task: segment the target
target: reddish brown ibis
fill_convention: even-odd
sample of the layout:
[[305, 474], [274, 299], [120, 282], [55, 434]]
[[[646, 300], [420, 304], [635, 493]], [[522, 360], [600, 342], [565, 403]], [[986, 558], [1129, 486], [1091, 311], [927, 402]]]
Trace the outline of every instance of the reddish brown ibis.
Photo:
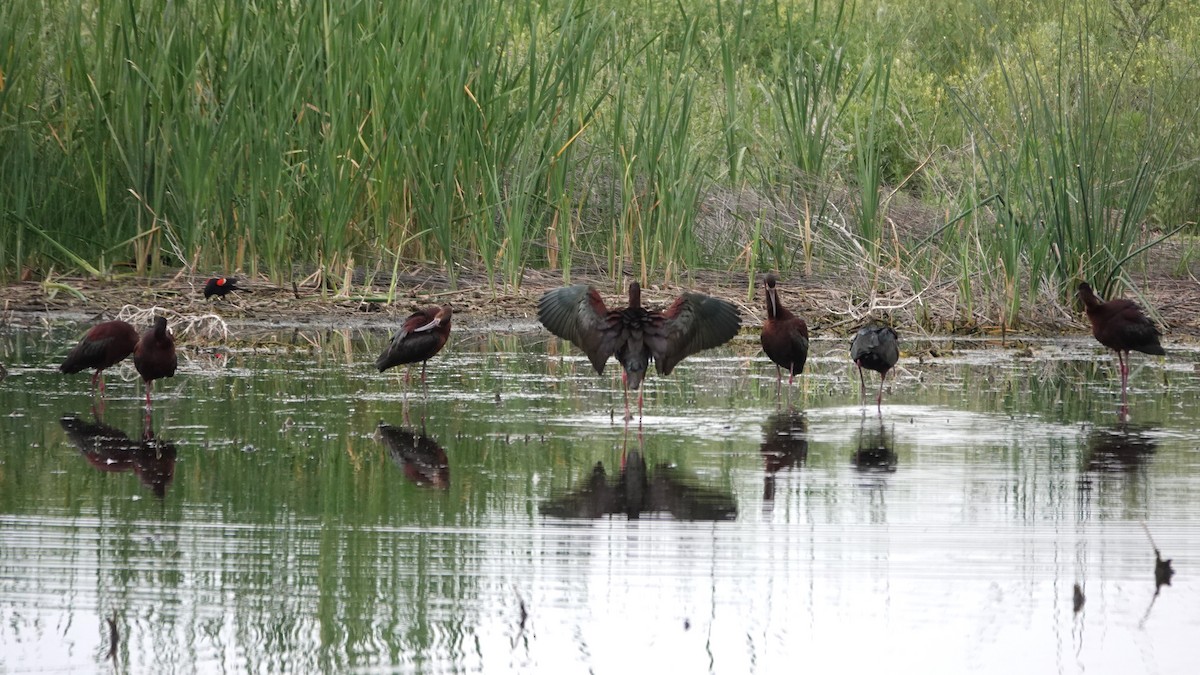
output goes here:
[[237, 286], [238, 278], [220, 277], [215, 277], [207, 280], [204, 291], [204, 296], [206, 300], [215, 295], [220, 298], [223, 298], [230, 293], [236, 291], [252, 292], [252, 290]]
[[415, 312], [407, 318], [388, 346], [377, 359], [375, 364], [380, 373], [394, 366], [418, 362], [422, 364], [421, 379], [425, 382], [426, 362], [442, 350], [448, 340], [451, 331], [452, 309], [449, 305], [439, 307], [433, 306]]
[[1126, 399], [1129, 351], [1135, 351], [1155, 355], [1166, 355], [1159, 341], [1161, 333], [1135, 302], [1125, 299], [1116, 299], [1104, 302], [1097, 297], [1089, 283], [1083, 282], [1078, 285], [1077, 294], [1084, 307], [1096, 340], [1117, 353], [1122, 387], [1122, 401]]
[[860, 377], [860, 395], [865, 396], [865, 383], [862, 373], [863, 368], [879, 372], [881, 376], [880, 386], [877, 397], [877, 408], [881, 407], [882, 391], [887, 374], [897, 362], [899, 357], [898, 336], [891, 327], [876, 323], [872, 323], [861, 328], [854, 337], [850, 349], [851, 358], [857, 367]]
[[652, 359], [660, 375], [667, 376], [682, 359], [697, 352], [724, 344], [738, 333], [741, 320], [737, 308], [729, 302], [697, 293], [683, 293], [664, 311], [645, 309], [641, 304], [640, 284], [632, 282], [629, 287], [629, 307], [609, 310], [591, 285], [581, 284], [550, 290], [543, 295], [538, 304], [538, 319], [551, 333], [572, 343], [586, 354], [597, 373], [602, 375], [608, 358], [614, 355], [623, 368], [626, 414], [629, 420], [628, 389], [638, 390], [638, 413], [642, 412], [641, 384]]
[[120, 362], [133, 353], [138, 341], [138, 335], [134, 327], [125, 321], [115, 320], [97, 324], [90, 329], [68, 355], [59, 368], [62, 373], [71, 374], [87, 369], [96, 369], [91, 382], [94, 390], [98, 386], [102, 396], [104, 391], [102, 371]]
[[777, 279], [774, 274], [768, 274], [765, 280], [767, 318], [764, 323], [761, 335], [761, 343], [765, 354], [777, 365], [777, 393], [781, 387], [781, 369], [788, 369], [790, 388], [796, 375], [803, 372], [809, 349], [808, 329], [805, 320], [796, 316], [780, 304], [776, 285]]
[[174, 340], [167, 327], [167, 320], [161, 316], [156, 316], [152, 327], [143, 333], [135, 349], [133, 358], [135, 367], [144, 380], [146, 387], [146, 402], [147, 410], [151, 405], [151, 394], [152, 382], [157, 379], [174, 376], [177, 366], [177, 359]]

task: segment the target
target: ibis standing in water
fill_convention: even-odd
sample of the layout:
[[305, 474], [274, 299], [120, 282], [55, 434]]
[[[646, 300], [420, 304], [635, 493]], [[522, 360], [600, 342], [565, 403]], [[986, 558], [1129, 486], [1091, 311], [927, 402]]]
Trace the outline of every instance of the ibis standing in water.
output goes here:
[[1161, 333], [1135, 302], [1125, 299], [1116, 299], [1104, 302], [1098, 298], [1089, 284], [1084, 282], [1079, 284], [1077, 294], [1084, 307], [1096, 340], [1117, 353], [1122, 387], [1122, 401], [1126, 402], [1129, 351], [1137, 351], [1154, 355], [1166, 355], [1159, 341]]
[[[380, 372], [398, 365], [422, 362], [421, 381], [425, 382], [427, 361], [441, 351], [447, 342], [451, 331], [452, 309], [449, 304], [439, 307], [433, 306], [416, 311], [407, 318], [388, 346], [377, 359], [375, 365]], [[406, 371], [406, 383], [410, 377]]]
[[538, 304], [538, 319], [551, 333], [572, 343], [586, 354], [597, 373], [602, 375], [608, 358], [614, 355], [623, 368], [626, 420], [630, 419], [628, 389], [638, 390], [638, 415], [642, 414], [642, 395], [640, 386], [652, 359], [660, 375], [665, 376], [685, 357], [726, 343], [739, 332], [741, 321], [737, 307], [726, 301], [697, 293], [685, 292], [664, 311], [642, 308], [640, 285], [635, 281], [629, 285], [629, 307], [609, 310], [591, 285], [581, 284], [550, 290], [543, 295]]
[[102, 371], [120, 362], [133, 353], [138, 341], [138, 333], [131, 324], [120, 320], [101, 322], [90, 329], [68, 355], [59, 368], [63, 374], [72, 374], [87, 369], [96, 369], [92, 379], [92, 386], [95, 390], [98, 384], [100, 396], [104, 395], [104, 385]]
[[135, 367], [144, 380], [146, 388], [146, 406], [148, 412], [151, 405], [151, 394], [152, 382], [156, 379], [174, 376], [177, 368], [177, 359], [174, 340], [169, 331], [167, 321], [164, 317], [158, 316], [154, 318], [154, 325], [142, 335], [135, 348], [133, 359]]
[[777, 395], [781, 387], [781, 377], [782, 369], [789, 371], [789, 392], [795, 376], [803, 372], [809, 349], [808, 329], [805, 320], [796, 316], [780, 304], [776, 287], [777, 279], [774, 274], [768, 274], [765, 280], [767, 318], [762, 326], [761, 341], [763, 350], [770, 360], [776, 364], [777, 372]]
[[877, 396], [877, 409], [881, 407], [883, 387], [887, 374], [899, 359], [898, 336], [891, 327], [878, 323], [872, 323], [859, 329], [851, 344], [850, 351], [851, 358], [857, 367], [860, 377], [860, 395], [865, 396], [865, 383], [862, 373], [863, 368], [879, 372], [881, 376], [880, 386]]

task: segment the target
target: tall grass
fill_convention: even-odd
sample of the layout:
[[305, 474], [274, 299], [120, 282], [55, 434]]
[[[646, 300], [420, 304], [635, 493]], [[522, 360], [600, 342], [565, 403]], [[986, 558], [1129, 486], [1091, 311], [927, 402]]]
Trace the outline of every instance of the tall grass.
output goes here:
[[1141, 90], [1130, 96], [1132, 51], [1115, 70], [1097, 58], [1089, 36], [1089, 17], [1086, 13], [1075, 22], [1063, 15], [1059, 52], [1048, 66], [1027, 55], [1000, 66], [1006, 97], [1002, 110], [1012, 116], [1007, 125], [990, 125], [995, 113], [977, 103], [964, 106], [979, 142], [979, 160], [988, 182], [988, 190], [1003, 198], [990, 235], [984, 238], [989, 254], [1000, 259], [1010, 300], [1009, 314], [1017, 314], [1022, 294], [1036, 294], [1040, 284], [1049, 281], [1069, 295], [1078, 281], [1088, 280], [1106, 295], [1120, 279], [1127, 261], [1178, 231], [1182, 225], [1167, 228], [1160, 236], [1144, 231], [1146, 217], [1161, 178], [1168, 173], [1182, 140], [1193, 127], [1195, 112], [1172, 118], [1162, 115], [1168, 104], [1183, 92], [1177, 85], [1164, 93]]
[[[674, 280], [694, 268], [837, 267], [860, 256], [816, 260], [814, 241], [848, 210], [869, 264], [877, 264], [889, 185], [918, 162], [901, 151], [932, 139], [947, 146], [936, 172], [962, 192], [942, 194], [904, 183], [916, 196], [966, 212], [987, 197], [990, 220], [977, 213], [952, 229], [965, 293], [975, 270], [998, 269], [1006, 278], [1007, 314], [1016, 314], [1031, 285], [1087, 277], [1106, 291], [1139, 248], [1153, 242], [1142, 230], [1149, 222], [1170, 233], [1189, 212], [1187, 191], [1158, 189], [1196, 179], [1195, 111], [1182, 104], [1199, 94], [1187, 42], [1170, 41], [1200, 25], [1188, 12], [1167, 12], [1131, 42], [1110, 18], [1069, 21], [1087, 2], [1064, 0], [1052, 10], [1029, 5], [974, 27], [976, 0], [814, 1], [730, 0], [632, 6], [611, 0], [479, 0], [468, 8], [430, 1], [329, 3], [133, 0], [0, 3], [0, 279], [28, 268], [105, 275], [182, 267], [201, 272], [238, 269], [284, 279], [317, 271], [328, 279], [345, 279], [351, 271], [396, 272], [409, 265], [441, 268], [453, 284], [463, 270], [483, 272], [493, 284], [519, 286], [528, 267], [555, 269], [567, 280], [581, 263]], [[946, 93], [930, 83], [952, 84], [964, 111], [957, 126], [946, 122]], [[1066, 40], [1046, 39], [1044, 25], [1067, 25]], [[798, 228], [783, 232], [771, 209], [779, 207]], [[954, 139], [974, 138], [979, 152], [954, 151]], [[899, 267], [919, 248], [894, 248]], [[930, 51], [929, 38], [940, 33], [947, 41]]]

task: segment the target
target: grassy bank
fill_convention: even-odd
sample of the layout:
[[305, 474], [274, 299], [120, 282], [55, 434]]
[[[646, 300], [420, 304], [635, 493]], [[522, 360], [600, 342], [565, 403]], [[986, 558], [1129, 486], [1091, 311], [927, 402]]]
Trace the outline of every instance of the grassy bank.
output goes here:
[[166, 0], [70, 0], [0, 4], [0, 274], [11, 280], [26, 269], [105, 275], [170, 267], [263, 273], [282, 281], [314, 265], [330, 280], [392, 273], [416, 262], [440, 266], [453, 278], [461, 269], [484, 270], [497, 284], [516, 285], [527, 267], [559, 271], [566, 281], [578, 265], [672, 279], [697, 268], [794, 273], [845, 270], [865, 291], [957, 284], [967, 315], [983, 304], [1006, 323], [1020, 319], [1022, 298], [1066, 293], [1074, 279], [1089, 278], [1105, 293], [1126, 280], [1147, 246], [1188, 226], [1200, 209], [1200, 146], [1194, 101], [1200, 97], [1194, 40], [1200, 21], [1185, 0], [990, 4], [981, 0], [643, 3], [562, 1], [528, 2], [173, 2]]

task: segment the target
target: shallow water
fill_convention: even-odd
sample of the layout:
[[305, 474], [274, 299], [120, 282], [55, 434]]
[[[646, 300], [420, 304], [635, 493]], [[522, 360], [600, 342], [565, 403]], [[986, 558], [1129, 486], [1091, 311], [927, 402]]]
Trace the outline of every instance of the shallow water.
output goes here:
[[[1200, 518], [1193, 499], [1200, 477], [1200, 352], [1172, 347], [1166, 360], [1135, 356], [1128, 416], [1121, 421], [1115, 363], [1090, 341], [1031, 342], [1031, 358], [984, 341], [909, 343], [880, 411], [863, 404], [841, 340], [815, 340], [808, 373], [783, 403], [776, 398], [774, 373], [751, 337], [685, 361], [669, 378], [649, 377], [642, 425], [625, 426], [617, 368], [598, 378], [579, 353], [541, 334], [494, 336], [457, 332], [446, 352], [430, 363], [426, 386], [371, 367], [388, 336], [299, 330], [261, 337], [252, 349], [183, 351], [179, 376], [157, 386], [149, 435], [131, 365], [110, 372], [105, 409], [97, 421], [86, 375], [62, 376], [54, 369], [79, 332], [73, 327], [0, 333], [0, 359], [11, 372], [0, 389], [0, 672], [84, 672], [118, 667], [127, 672], [653, 672], [860, 672], [877, 669], [932, 673], [1194, 673], [1200, 627]], [[1156, 594], [1154, 550], [1150, 536], [1178, 574]], [[1087, 599], [1078, 614], [1072, 607], [1076, 582]], [[120, 635], [110, 658], [110, 619]]]

